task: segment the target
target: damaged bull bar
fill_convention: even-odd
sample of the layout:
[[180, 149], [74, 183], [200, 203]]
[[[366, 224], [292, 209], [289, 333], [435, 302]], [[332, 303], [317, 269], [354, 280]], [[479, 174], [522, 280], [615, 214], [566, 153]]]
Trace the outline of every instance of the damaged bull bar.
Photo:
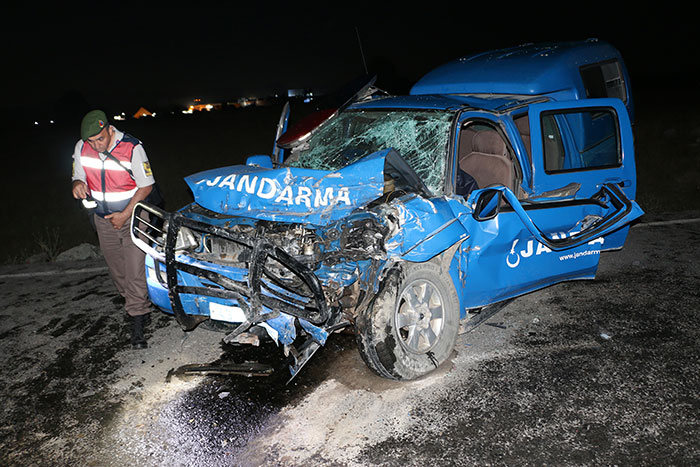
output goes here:
[[[307, 321], [313, 324], [322, 324], [329, 320], [330, 312], [319, 280], [308, 268], [286, 252], [263, 238], [252, 237], [231, 232], [224, 228], [189, 219], [177, 212], [169, 213], [145, 203], [139, 203], [134, 210], [132, 229], [135, 236], [143, 237], [160, 246], [164, 253], [151, 249], [165, 262], [166, 278], [162, 279], [160, 269], [156, 266], [156, 274], [161, 282], [166, 285], [173, 312], [183, 330], [191, 330], [210, 317], [202, 315], [187, 315], [179, 294], [192, 294], [234, 300], [246, 319], [224, 338], [224, 342], [229, 343], [256, 323], [275, 318], [281, 312]], [[240, 244], [252, 252], [247, 261], [247, 275], [244, 281], [237, 281], [211, 270], [179, 261], [176, 249], [178, 234], [183, 227]], [[267, 259], [272, 258], [298, 278], [302, 280], [310, 291], [310, 295], [301, 295], [299, 290], [290, 288], [288, 284], [265, 266]], [[218, 287], [183, 285], [178, 283], [178, 270], [213, 283]], [[302, 296], [307, 302], [295, 297]], [[153, 215], [161, 221], [152, 220]]]

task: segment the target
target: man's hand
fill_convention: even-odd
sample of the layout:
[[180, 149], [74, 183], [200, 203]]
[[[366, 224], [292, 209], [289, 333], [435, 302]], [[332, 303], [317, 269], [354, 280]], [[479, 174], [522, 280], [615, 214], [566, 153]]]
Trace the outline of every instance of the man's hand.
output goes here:
[[109, 214], [104, 217], [104, 218], [109, 220], [112, 224], [115, 229], [120, 229], [126, 222], [130, 222], [131, 214], [131, 210], [125, 210], [125, 211]]
[[119, 229], [126, 223], [131, 221], [131, 217], [136, 203], [145, 199], [150, 193], [153, 187], [151, 186], [138, 188], [136, 192], [129, 202], [129, 203], [123, 211], [110, 214], [105, 216], [104, 218], [110, 221], [115, 229]]
[[88, 193], [88, 189], [86, 183], [80, 180], [75, 180], [72, 185], [72, 193], [75, 199], [83, 199], [87, 198]]

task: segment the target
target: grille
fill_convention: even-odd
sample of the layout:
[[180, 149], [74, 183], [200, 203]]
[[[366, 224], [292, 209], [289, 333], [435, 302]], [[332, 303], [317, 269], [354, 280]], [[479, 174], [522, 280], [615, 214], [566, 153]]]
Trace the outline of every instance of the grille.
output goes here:
[[[199, 322], [193, 322], [194, 318], [185, 314], [180, 299], [179, 294], [194, 294], [235, 300], [244, 312], [248, 323], [253, 323], [273, 318], [281, 312], [304, 319], [315, 324], [323, 323], [329, 318], [329, 311], [320, 282], [308, 267], [265, 238], [259, 238], [254, 235], [254, 229], [230, 229], [190, 219], [177, 212], [170, 213], [139, 203], [135, 209], [132, 236], [144, 239], [152, 244], [151, 248], [166, 265], [166, 283], [169, 290], [172, 307], [181, 324], [193, 327]], [[178, 283], [178, 270], [200, 278], [201, 286], [189, 286]]]

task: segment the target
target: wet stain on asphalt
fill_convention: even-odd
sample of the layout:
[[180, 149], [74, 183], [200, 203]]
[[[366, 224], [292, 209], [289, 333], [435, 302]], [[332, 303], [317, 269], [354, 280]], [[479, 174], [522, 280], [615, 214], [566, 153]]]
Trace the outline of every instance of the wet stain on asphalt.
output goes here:
[[[285, 360], [279, 348], [269, 343], [259, 347], [222, 345], [223, 355], [213, 365], [239, 364], [252, 361], [268, 364], [276, 368], [272, 376], [260, 377], [230, 376], [207, 376], [197, 388], [187, 393], [174, 404], [168, 407], [162, 417], [174, 426], [187, 426], [187, 430], [179, 430], [185, 444], [196, 440], [196, 447], [191, 448], [209, 462], [230, 460], [236, 456], [237, 450], [241, 448], [266, 425], [269, 419], [284, 407], [294, 404], [324, 381], [333, 367], [333, 362], [341, 352], [356, 351], [353, 336], [342, 334], [331, 336], [325, 347], [321, 348], [297, 377], [292, 380]], [[196, 457], [189, 453], [185, 458], [196, 462]]]
[[56, 328], [52, 330], [49, 334], [53, 337], [57, 337], [61, 336], [67, 332], [73, 330], [80, 330], [81, 327], [84, 326], [86, 316], [83, 314], [74, 313], [70, 313], [70, 314], [62, 318], [59, 322]]
[[62, 288], [71, 288], [79, 286], [85, 284], [90, 284], [95, 282], [96, 278], [94, 277], [87, 277], [80, 280], [75, 281], [67, 282], [61, 285]]
[[92, 289], [92, 290], [86, 292], [73, 297], [73, 298], [70, 299], [73, 301], [78, 301], [90, 296], [96, 293], [96, 289]]
[[[288, 383], [290, 375], [280, 348], [269, 342], [258, 347], [229, 345], [221, 345], [222, 355], [215, 361], [198, 363], [207, 363], [211, 366], [243, 363], [252, 361], [271, 364], [276, 370], [272, 375], [263, 377], [212, 375], [197, 378], [196, 386], [172, 398], [148, 417], [151, 422], [144, 432], [134, 434], [134, 430], [122, 429], [112, 442], [122, 445], [122, 451], [137, 453], [136, 459], [151, 458], [155, 464], [164, 465], [175, 463], [182, 465], [239, 465], [238, 456], [253, 438], [268, 427], [282, 408], [292, 406], [316, 388], [333, 370], [333, 361], [343, 352], [354, 351], [354, 337], [346, 335], [333, 335], [322, 349], [317, 352], [309, 363], [295, 379]], [[170, 384], [178, 380], [190, 380], [194, 376], [171, 374]]]

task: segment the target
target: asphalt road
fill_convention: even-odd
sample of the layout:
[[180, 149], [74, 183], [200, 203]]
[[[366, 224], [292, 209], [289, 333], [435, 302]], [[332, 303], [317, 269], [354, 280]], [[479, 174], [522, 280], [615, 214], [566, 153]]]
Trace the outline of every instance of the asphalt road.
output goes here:
[[459, 337], [454, 357], [433, 374], [414, 382], [398, 383], [377, 378], [363, 365], [350, 335], [336, 334], [290, 385], [282, 376], [255, 379], [226, 376], [177, 377], [168, 372], [185, 364], [258, 359], [276, 361], [279, 350], [267, 346], [245, 354], [219, 345], [221, 334], [203, 329], [184, 334], [169, 316], [156, 313], [148, 332], [150, 348], [142, 352], [129, 349], [128, 330], [117, 296], [100, 261], [4, 267], [0, 271], [0, 405], [0, 465], [416, 465], [700, 465], [700, 264], [700, 222], [669, 222], [669, 218], [648, 219], [633, 229], [624, 250], [602, 254], [597, 280], [564, 283], [516, 299], [477, 330]]

